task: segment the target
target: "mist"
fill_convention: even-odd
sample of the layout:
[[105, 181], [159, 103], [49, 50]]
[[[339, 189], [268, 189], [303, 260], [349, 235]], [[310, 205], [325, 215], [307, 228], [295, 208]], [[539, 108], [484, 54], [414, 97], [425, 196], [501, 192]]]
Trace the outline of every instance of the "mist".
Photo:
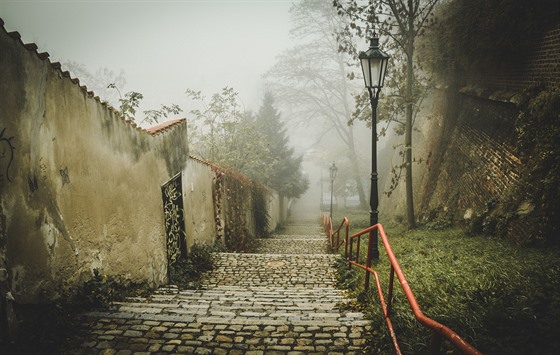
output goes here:
[[36, 42], [40, 52], [49, 52], [51, 61], [67, 62], [72, 61], [83, 64], [91, 73], [101, 68], [107, 68], [117, 73], [122, 70], [126, 79], [126, 85], [118, 89], [123, 93], [130, 91], [142, 93], [144, 97], [139, 111], [157, 108], [162, 104], [176, 103], [188, 111], [185, 89], [190, 88], [211, 94], [226, 86], [232, 87], [238, 92], [247, 109], [257, 109], [262, 98], [263, 84], [261, 77], [282, 50], [290, 46], [289, 31], [289, 10], [292, 1], [241, 1], [237, 0], [213, 1], [87, 1], [57, 2], [40, 0], [31, 2], [0, 1], [0, 15], [8, 31], [19, 31], [24, 43]]
[[[301, 2], [288, 0], [266, 1], [225, 0], [221, 1], [126, 1], [108, 2], [86, 1], [60, 2], [45, 1], [23, 2], [0, 1], [0, 15], [8, 31], [19, 31], [24, 43], [37, 43], [39, 52], [49, 52], [51, 62], [60, 61], [63, 65], [62, 70], [68, 70], [91, 90], [96, 86], [95, 94], [115, 107], [119, 107], [119, 98], [132, 91], [144, 95], [138, 107], [136, 121], [142, 121], [143, 110], [158, 110], [161, 105], [177, 104], [183, 111], [162, 120], [186, 117], [189, 122], [197, 121], [192, 112], [201, 106], [186, 95], [186, 90], [199, 91], [208, 98], [227, 87], [236, 92], [240, 111], [255, 112], [261, 107], [265, 91], [271, 91], [275, 97], [275, 106], [279, 111], [295, 155], [303, 157], [301, 166], [303, 175], [309, 180], [309, 187], [296, 206], [301, 213], [317, 215], [324, 195], [330, 192], [328, 168], [333, 162], [341, 168], [335, 186], [336, 196], [342, 204], [355, 204], [357, 191], [354, 174], [359, 174], [367, 191], [371, 148], [371, 131], [361, 120], [344, 128], [353, 131], [359, 168], [351, 164], [348, 148], [337, 134], [332, 123], [339, 119], [345, 126], [349, 113], [327, 120], [322, 117], [324, 108], [312, 108], [308, 102], [293, 104], [287, 94], [275, 84], [280, 81], [270, 73], [286, 58], [293, 56], [288, 52], [308, 43], [307, 35], [299, 37], [289, 32], [299, 27], [293, 11]], [[331, 48], [328, 55], [316, 61], [316, 69], [336, 69], [337, 52]], [[338, 85], [349, 85], [350, 92], [358, 92], [364, 88], [358, 82], [348, 83], [344, 75]], [[343, 110], [344, 105], [353, 105], [353, 99], [349, 96], [342, 101], [331, 102], [335, 110]], [[73, 63], [86, 69], [89, 75], [72, 72]], [[109, 78], [100, 78], [103, 71], [116, 83], [116, 89], [107, 88]], [[330, 3], [312, 5], [327, 12], [332, 10]], [[314, 41], [322, 41], [327, 38], [315, 38], [314, 27], [302, 29], [309, 32]], [[301, 87], [310, 93], [318, 90], [313, 87]], [[327, 74], [338, 80], [337, 72]]]

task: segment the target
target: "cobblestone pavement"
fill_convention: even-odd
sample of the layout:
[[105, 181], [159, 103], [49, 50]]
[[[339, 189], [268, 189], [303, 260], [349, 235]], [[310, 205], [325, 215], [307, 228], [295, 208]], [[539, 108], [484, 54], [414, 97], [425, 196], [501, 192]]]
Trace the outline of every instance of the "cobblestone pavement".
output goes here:
[[310, 223], [288, 225], [284, 234], [258, 240], [257, 253], [250, 254], [228, 253], [215, 254], [217, 268], [202, 278], [202, 290], [181, 290], [174, 286], [163, 287], [148, 297], [138, 297], [115, 303], [113, 309], [107, 312], [90, 312], [84, 324], [91, 330], [76, 352], [98, 354], [167, 353], [206, 354], [360, 354], [371, 326], [362, 313], [342, 310], [349, 300], [342, 291], [335, 288], [335, 272], [332, 266], [336, 256], [324, 253], [325, 238], [320, 235], [320, 228]]

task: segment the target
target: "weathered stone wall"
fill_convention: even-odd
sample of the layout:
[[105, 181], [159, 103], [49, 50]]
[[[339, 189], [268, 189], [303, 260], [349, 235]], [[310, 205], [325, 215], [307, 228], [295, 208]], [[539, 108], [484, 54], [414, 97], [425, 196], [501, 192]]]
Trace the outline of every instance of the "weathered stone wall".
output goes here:
[[[224, 242], [226, 230], [238, 230], [245, 227], [248, 237], [259, 237], [256, 222], [256, 207], [253, 194], [252, 182], [244, 176], [228, 169], [221, 168], [211, 163], [195, 157], [190, 157], [183, 173], [183, 187], [187, 242], [189, 248], [195, 243], [205, 243]], [[287, 215], [286, 209], [281, 202], [281, 198], [276, 191], [261, 186], [258, 190], [263, 194], [267, 203], [264, 207], [268, 216], [268, 232], [272, 232], [284, 221], [283, 216]], [[245, 237], [241, 234], [232, 236], [234, 238], [241, 238]], [[237, 245], [238, 241], [231, 239], [231, 245]]]
[[[416, 216], [419, 221], [430, 221], [446, 219], [462, 220], [487, 209], [489, 204], [501, 209], [500, 205], [519, 183], [522, 164], [516, 130], [516, 121], [520, 112], [518, 105], [525, 89], [537, 84], [547, 88], [560, 88], [560, 23], [556, 22], [541, 38], [536, 38], [533, 51], [527, 53], [506, 70], [479, 77], [470, 75], [462, 81], [449, 80], [457, 85], [434, 90], [424, 102], [413, 135], [413, 155], [416, 161], [413, 166], [414, 182], [414, 197]], [[389, 197], [382, 195], [380, 202], [381, 218], [404, 218], [406, 211], [403, 179], [398, 189]], [[392, 165], [398, 165], [402, 159], [393, 151], [385, 150], [379, 154], [393, 154]], [[402, 143], [403, 137], [395, 137], [389, 146]], [[390, 166], [380, 166], [379, 173], [388, 174]], [[389, 181], [386, 186], [380, 186], [384, 191], [388, 190]], [[524, 209], [520, 206], [509, 206], [514, 209]]]
[[186, 126], [183, 121], [155, 137], [122, 119], [109, 107], [101, 102], [60, 68], [60, 64], [49, 62], [47, 54], [38, 54], [34, 45], [23, 45], [17, 33], [8, 34], [2, 27], [0, 34], [0, 130], [6, 139], [2, 141], [0, 202], [1, 236], [5, 248], [4, 263], [12, 295], [18, 303], [47, 301], [57, 297], [63, 285], [89, 278], [94, 270], [106, 274], [125, 277], [133, 281], [157, 285], [166, 281], [167, 265], [161, 187], [170, 177], [184, 169], [187, 155]]
[[528, 51], [525, 56], [520, 56], [514, 60], [511, 58], [507, 58], [511, 64], [499, 71], [482, 75], [470, 75], [465, 78], [467, 86], [481, 94], [488, 93], [494, 97], [498, 98], [517, 93], [532, 85], [540, 84], [552, 87], [560, 87], [560, 24], [556, 18], [556, 23], [553, 23], [548, 30], [539, 38], [535, 38], [533, 45], [532, 51]]
[[185, 212], [185, 228], [188, 250], [195, 243], [213, 244], [216, 237], [216, 227], [213, 195], [215, 174], [212, 170], [211, 166], [197, 159], [189, 158], [183, 172], [183, 189]]
[[[16, 303], [40, 303], [56, 299], [64, 288], [90, 279], [95, 272], [154, 286], [167, 282], [167, 251], [161, 186], [181, 172], [187, 252], [196, 243], [212, 244], [217, 240], [223, 242], [223, 227], [240, 224], [231, 217], [240, 217], [251, 236], [257, 235], [251, 189], [234, 195], [239, 201], [233, 201], [223, 185], [221, 219], [216, 220], [216, 176], [218, 168], [209, 163], [188, 156], [187, 137], [185, 120], [170, 121], [145, 130], [124, 119], [113, 109], [61, 69], [60, 63], [50, 63], [47, 53], [38, 53], [35, 44], [24, 45], [16, 32], [8, 34], [2, 26], [0, 33], [0, 281], [1, 301], [13, 297]], [[286, 214], [276, 192], [268, 190], [270, 229], [274, 230]], [[242, 206], [241, 213], [226, 217], [224, 211], [227, 206]], [[247, 181], [235, 172], [231, 178]]]
[[[454, 94], [458, 96], [455, 100], [457, 117], [453, 117], [454, 127], [445, 132], [447, 142], [440, 141], [432, 147], [434, 156], [427, 164], [427, 171], [419, 192], [418, 211], [419, 218], [434, 219], [450, 215], [458, 220], [469, 211], [484, 210], [489, 202], [502, 200], [507, 191], [517, 183], [521, 163], [516, 151], [516, 136], [514, 126], [518, 111], [515, 105], [462, 94]], [[441, 132], [438, 137], [443, 138]]]

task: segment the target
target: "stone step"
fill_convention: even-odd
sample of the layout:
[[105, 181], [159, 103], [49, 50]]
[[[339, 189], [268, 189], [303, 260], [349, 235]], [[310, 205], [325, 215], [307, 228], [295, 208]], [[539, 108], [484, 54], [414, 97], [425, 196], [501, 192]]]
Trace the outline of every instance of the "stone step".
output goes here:
[[138, 297], [130, 298], [125, 302], [114, 302], [112, 312], [131, 312], [151, 314], [181, 314], [199, 317], [222, 316], [230, 318], [235, 318], [290, 319], [305, 320], [323, 318], [331, 319], [338, 318], [357, 318], [354, 314], [348, 317], [349, 312], [340, 312], [340, 306], [348, 302], [342, 291], [330, 288], [306, 290], [302, 289], [258, 288], [245, 289], [234, 287], [220, 287], [209, 290], [180, 290], [170, 287], [159, 290], [148, 297]]
[[283, 229], [282, 234], [255, 240], [257, 253], [217, 253], [213, 255], [215, 266], [214, 270], [203, 275], [200, 290], [184, 290], [172, 285], [160, 288], [147, 297], [132, 297], [122, 302], [115, 302], [108, 311], [91, 312], [84, 315], [84, 328], [92, 330], [78, 347], [80, 353], [136, 353], [241, 354], [255, 355], [266, 354], [297, 354], [318, 353], [361, 354], [372, 326], [362, 313], [348, 310], [349, 300], [343, 291], [336, 289], [336, 271], [333, 265], [339, 256], [326, 253], [326, 240], [314, 221], [306, 225], [292, 224]]
[[[283, 236], [283, 238], [272, 238], [260, 239], [255, 250], [256, 253], [269, 254], [282, 254], [286, 253], [295, 254], [315, 254], [319, 252], [326, 252], [326, 243], [324, 238], [306, 238], [306, 237], [298, 239], [290, 238], [285, 238], [288, 236]], [[286, 240], [289, 239], [292, 243], [286, 246]]]
[[325, 321], [300, 321], [288, 322], [281, 320], [257, 320], [242, 321], [218, 317], [205, 319], [200, 322], [178, 317], [150, 315], [143, 316], [134, 314], [113, 315], [99, 312], [89, 316], [95, 320], [87, 325], [95, 330], [96, 336], [85, 340], [79, 347], [86, 353], [100, 353], [106, 350], [127, 350], [135, 352], [150, 352], [204, 354], [243, 354], [256, 355], [264, 354], [313, 353], [329, 353], [360, 354], [371, 326], [366, 321], [358, 320], [345, 322]]
[[101, 312], [94, 312], [90, 315], [105, 317], [156, 320], [162, 321], [171, 319], [175, 321], [203, 323], [215, 323], [224, 322], [234, 324], [308, 324], [327, 323], [333, 326], [344, 324], [357, 324], [356, 321], [362, 321], [362, 325], [367, 324], [362, 313], [349, 311], [341, 311], [330, 307], [322, 308], [322, 304], [304, 305], [300, 307], [269, 307], [263, 306], [254, 308], [246, 307], [237, 307], [218, 306], [204, 307], [199, 304], [196, 308], [192, 305], [153, 303], [139, 303], [121, 302], [114, 305], [112, 310]]
[[[183, 299], [185, 298], [198, 299], [202, 296], [209, 297], [215, 297], [221, 299], [230, 299], [234, 297], [239, 298], [253, 299], [260, 298], [277, 298], [280, 294], [284, 299], [317, 298], [332, 296], [339, 296], [345, 292], [331, 287], [323, 288], [304, 289], [298, 288], [290, 288], [275, 286], [261, 287], [253, 286], [249, 287], [233, 286], [221, 286], [209, 289], [198, 289], [194, 290], [190, 289], [185, 290], [181, 290], [172, 285], [158, 289], [151, 295], [147, 298], [171, 299]], [[138, 297], [134, 299], [142, 299]]]
[[294, 226], [292, 227], [288, 227], [280, 229], [278, 234], [285, 235], [294, 235], [292, 236], [306, 235], [319, 236], [323, 235], [322, 230], [319, 228], [310, 228], [298, 227]]
[[286, 234], [276, 234], [271, 236], [258, 239], [260, 241], [258, 242], [269, 240], [281, 240], [285, 241], [289, 240], [295, 242], [295, 243], [304, 240], [318, 240], [324, 242], [325, 242], [326, 238], [326, 237], [321, 235], [315, 234], [300, 234], [296, 235]]
[[215, 269], [210, 273], [203, 276], [202, 283], [208, 288], [222, 286], [267, 287], [265, 286], [310, 288], [317, 287], [321, 288], [334, 286], [336, 282], [335, 270], [331, 266], [339, 256], [328, 254], [250, 254], [228, 253], [216, 253], [215, 258]]

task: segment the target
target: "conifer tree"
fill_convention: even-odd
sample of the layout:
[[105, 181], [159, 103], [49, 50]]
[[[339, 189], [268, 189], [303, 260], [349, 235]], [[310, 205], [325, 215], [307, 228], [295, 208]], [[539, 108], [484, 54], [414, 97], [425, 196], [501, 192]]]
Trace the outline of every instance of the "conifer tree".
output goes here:
[[306, 191], [309, 185], [309, 181], [303, 174], [301, 165], [303, 157], [294, 155], [294, 149], [289, 146], [289, 140], [283, 123], [280, 114], [274, 106], [274, 99], [271, 93], [265, 93], [262, 104], [257, 115], [257, 121], [258, 133], [262, 135], [266, 140], [269, 153], [268, 162], [271, 166], [272, 174], [263, 182], [286, 197], [298, 197]]

